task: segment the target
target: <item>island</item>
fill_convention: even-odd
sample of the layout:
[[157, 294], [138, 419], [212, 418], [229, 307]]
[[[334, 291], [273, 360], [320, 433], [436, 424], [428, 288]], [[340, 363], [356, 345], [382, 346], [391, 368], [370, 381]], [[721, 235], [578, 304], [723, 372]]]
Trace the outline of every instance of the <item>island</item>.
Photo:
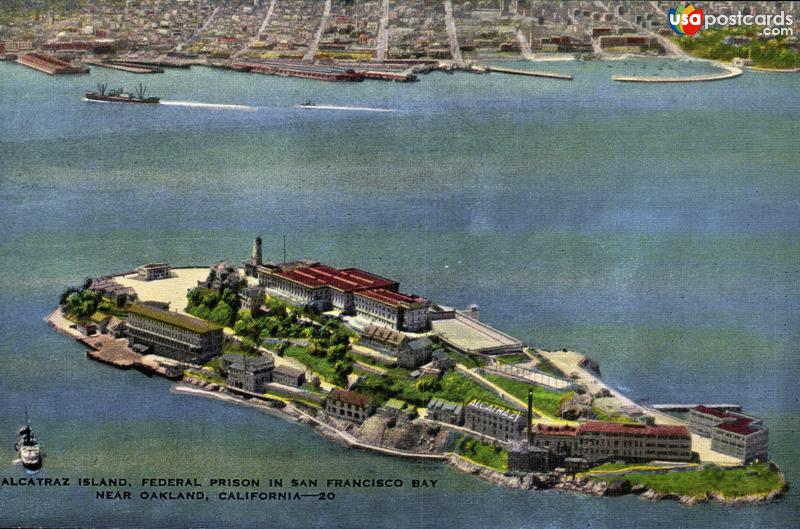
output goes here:
[[554, 489], [606, 496], [636, 494], [647, 499], [673, 499], [689, 505], [708, 500], [730, 505], [770, 501], [780, 497], [787, 486], [781, 469], [768, 458], [768, 429], [760, 418], [744, 413], [737, 404], [692, 403], [642, 406], [603, 382], [599, 365], [585, 355], [565, 349], [553, 351], [532, 347], [482, 321], [478, 305], [459, 310], [401, 290], [399, 282], [358, 268], [338, 268], [313, 260], [264, 260], [261, 236], [254, 240], [250, 257], [238, 264], [225, 259], [208, 267], [175, 268], [165, 262], [149, 263], [127, 272], [87, 279], [80, 285], [65, 289], [47, 322], [55, 329], [87, 346], [87, 357], [123, 369], [134, 369], [175, 380], [174, 391], [219, 399], [250, 406], [308, 425], [322, 436], [347, 446], [397, 457], [440, 461], [501, 486], [528, 489]]

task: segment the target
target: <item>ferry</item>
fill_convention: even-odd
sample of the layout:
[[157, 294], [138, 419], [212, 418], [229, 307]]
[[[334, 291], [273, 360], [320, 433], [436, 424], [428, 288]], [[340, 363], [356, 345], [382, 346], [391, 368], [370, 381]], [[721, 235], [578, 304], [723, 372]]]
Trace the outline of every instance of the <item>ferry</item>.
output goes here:
[[42, 458], [41, 449], [30, 426], [26, 408], [26, 424], [18, 429], [18, 439], [14, 446], [18, 453], [23, 466], [27, 469], [34, 470], [41, 468], [42, 464]]

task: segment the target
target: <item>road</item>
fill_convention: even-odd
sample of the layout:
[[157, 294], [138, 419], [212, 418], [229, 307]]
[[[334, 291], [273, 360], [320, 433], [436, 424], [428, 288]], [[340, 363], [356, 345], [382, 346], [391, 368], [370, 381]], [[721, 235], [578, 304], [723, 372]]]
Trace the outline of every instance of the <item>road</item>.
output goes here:
[[180, 44], [175, 48], [178, 52], [182, 51], [185, 46], [187, 45], [199, 35], [203, 33], [210, 25], [213, 21], [219, 11], [221, 6], [217, 6], [212, 12], [208, 19], [204, 23], [199, 29], [192, 33], [192, 34], [187, 40]]
[[382, 61], [386, 60], [388, 49], [388, 29], [389, 7], [389, 0], [382, 0], [381, 15], [378, 34], [376, 56], [377, 60]]
[[258, 34], [258, 39], [262, 36], [266, 30], [273, 15], [277, 2], [277, 0], [271, 0], [268, 10], [262, 24], [259, 29]]
[[324, 6], [321, 20], [313, 41], [309, 44], [309, 48], [303, 58], [304, 61], [313, 61], [319, 49], [319, 43], [330, 22], [331, 10], [331, 0], [326, 0]]
[[445, 12], [445, 21], [448, 37], [448, 42], [452, 61], [456, 66], [463, 67], [464, 63], [461, 53], [457, 38], [456, 28], [452, 8], [452, 4], [451, 0], [444, 0]]
[[528, 40], [521, 29], [517, 28], [516, 31], [516, 35], [521, 47], [521, 52], [523, 56], [526, 60], [532, 60], [534, 56], [531, 50], [530, 42]]

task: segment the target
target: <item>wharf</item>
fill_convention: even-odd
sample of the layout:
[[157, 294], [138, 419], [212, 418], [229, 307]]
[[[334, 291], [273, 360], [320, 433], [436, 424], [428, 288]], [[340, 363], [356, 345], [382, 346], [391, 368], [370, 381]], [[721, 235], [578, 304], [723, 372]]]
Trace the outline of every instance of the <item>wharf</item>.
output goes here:
[[492, 66], [487, 66], [486, 69], [490, 72], [502, 73], [516, 75], [539, 77], [566, 80], [571, 80], [574, 78], [570, 75], [568, 75], [551, 72], [530, 70], [523, 70]]
[[731, 79], [739, 76], [743, 73], [742, 69], [720, 63], [713, 63], [726, 71], [723, 73], [694, 76], [680, 77], [635, 76], [613, 76], [612, 79], [617, 82], [640, 83], [675, 83], [698, 82], [705, 82]]
[[164, 72], [163, 68], [138, 65], [130, 63], [96, 61], [95, 61], [86, 61], [86, 64], [130, 73], [139, 74], [145, 74], [162, 73]]
[[[681, 413], [688, 412], [701, 404], [651, 404], [649, 407], [662, 412], [670, 412]], [[726, 411], [741, 412], [742, 410], [741, 405], [735, 404], [702, 404], [704, 407], [722, 411]]]
[[29, 53], [19, 56], [16, 60], [17, 63], [50, 75], [83, 74], [89, 73], [89, 68], [81, 65], [74, 65], [67, 61], [48, 55], [40, 53]]

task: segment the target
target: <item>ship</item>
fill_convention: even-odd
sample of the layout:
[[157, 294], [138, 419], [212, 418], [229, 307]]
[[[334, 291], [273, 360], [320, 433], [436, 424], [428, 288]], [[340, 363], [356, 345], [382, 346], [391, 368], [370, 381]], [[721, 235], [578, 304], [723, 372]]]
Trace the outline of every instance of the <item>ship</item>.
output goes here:
[[32, 429], [30, 426], [26, 407], [26, 423], [18, 429], [18, 439], [14, 447], [17, 451], [24, 468], [31, 470], [36, 470], [42, 467], [42, 457], [40, 445], [36, 439]]
[[156, 104], [160, 102], [160, 98], [156, 97], [146, 97], [146, 87], [139, 83], [138, 88], [134, 94], [127, 92], [121, 88], [117, 89], [113, 89], [107, 92], [105, 84], [99, 84], [97, 91], [85, 91], [85, 98], [90, 101], [116, 102], [127, 103]]

